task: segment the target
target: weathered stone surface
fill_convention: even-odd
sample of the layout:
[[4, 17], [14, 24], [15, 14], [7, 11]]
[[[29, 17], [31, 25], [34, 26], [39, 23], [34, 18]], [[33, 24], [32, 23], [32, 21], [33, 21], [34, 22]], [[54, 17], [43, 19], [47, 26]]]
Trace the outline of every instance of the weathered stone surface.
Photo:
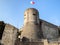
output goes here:
[[18, 29], [12, 26], [13, 25], [6, 24], [3, 35], [2, 40], [3, 45], [14, 45], [15, 43], [16, 38], [17, 40], [17, 35]]
[[59, 34], [58, 33], [58, 27], [52, 24], [45, 21], [42, 21], [42, 29], [44, 37], [45, 38], [50, 40], [54, 39], [52, 40], [56, 39], [55, 40], [57, 39]]
[[35, 41], [32, 40], [23, 42], [17, 39], [17, 41], [15, 45], [44, 45], [44, 42], [36, 40], [37, 41], [33, 40]]
[[[22, 38], [25, 37], [29, 39], [38, 39], [39, 38], [38, 34], [39, 30], [38, 26], [37, 26], [34, 24], [27, 24], [24, 28], [24, 29], [21, 35]], [[38, 28], [38, 29], [37, 30], [37, 28]]]
[[30, 8], [26, 10], [24, 14], [24, 19], [25, 17], [24, 22], [24, 26], [23, 31], [21, 35], [21, 38], [26, 37], [24, 38], [31, 39], [39, 39], [38, 33], [40, 29], [39, 28], [38, 26], [39, 22], [39, 14], [38, 10], [37, 10], [34, 8]]

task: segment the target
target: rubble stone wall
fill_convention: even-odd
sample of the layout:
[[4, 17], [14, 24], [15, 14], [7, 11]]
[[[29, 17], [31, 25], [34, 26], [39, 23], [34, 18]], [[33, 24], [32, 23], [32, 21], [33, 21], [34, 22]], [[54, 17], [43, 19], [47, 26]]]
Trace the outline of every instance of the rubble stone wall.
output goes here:
[[15, 39], [16, 41], [18, 29], [11, 25], [7, 24], [6, 24], [3, 35], [2, 40], [2, 44], [5, 45], [14, 45], [15, 43]]

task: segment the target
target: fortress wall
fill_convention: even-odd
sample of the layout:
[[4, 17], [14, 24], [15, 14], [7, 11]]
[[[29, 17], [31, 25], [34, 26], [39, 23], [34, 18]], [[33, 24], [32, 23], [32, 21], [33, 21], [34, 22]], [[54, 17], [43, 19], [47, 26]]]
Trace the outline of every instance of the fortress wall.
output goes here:
[[42, 42], [31, 42], [33, 41], [29, 42], [22, 42], [18, 41], [17, 40], [16, 45], [44, 45], [44, 43]]
[[60, 42], [54, 41], [52, 42], [50, 42], [49, 45], [60, 45]]
[[22, 45], [45, 45], [41, 42], [31, 42], [23, 43], [22, 41]]
[[52, 24], [42, 20], [42, 29], [44, 37], [45, 38], [49, 39], [50, 40], [54, 39], [52, 40], [58, 40], [55, 38], [58, 38], [58, 27]]
[[37, 41], [33, 40], [23, 42], [19, 40], [17, 40], [16, 45], [49, 45], [48, 40], [46, 39], [43, 39], [39, 40], [35, 40]]
[[60, 45], [57, 43], [51, 43], [48, 45]]
[[16, 41], [18, 29], [11, 25], [7, 24], [6, 24], [3, 35], [2, 40], [2, 44], [5, 45], [14, 45], [15, 43], [15, 39]]

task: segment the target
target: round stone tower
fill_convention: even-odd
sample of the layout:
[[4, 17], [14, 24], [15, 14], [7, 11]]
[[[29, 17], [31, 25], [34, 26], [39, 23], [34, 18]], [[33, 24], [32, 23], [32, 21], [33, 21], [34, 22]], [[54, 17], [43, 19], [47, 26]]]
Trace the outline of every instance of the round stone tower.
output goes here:
[[37, 9], [33, 8], [29, 8], [25, 11], [24, 16], [24, 26], [21, 36], [21, 38], [26, 37], [24, 38], [31, 39], [39, 39], [38, 33], [39, 31], [39, 13]]
[[24, 14], [24, 24], [25, 26], [28, 22], [31, 23], [36, 22], [34, 23], [39, 23], [39, 19], [38, 21], [39, 17], [39, 14], [37, 9], [33, 8], [30, 8], [26, 10]]

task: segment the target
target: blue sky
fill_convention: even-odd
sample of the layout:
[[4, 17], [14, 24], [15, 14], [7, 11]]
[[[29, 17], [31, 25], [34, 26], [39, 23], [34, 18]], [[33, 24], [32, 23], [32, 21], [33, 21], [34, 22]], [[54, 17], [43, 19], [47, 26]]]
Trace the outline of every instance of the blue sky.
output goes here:
[[[23, 26], [24, 18], [24, 11], [28, 8], [34, 8], [38, 9], [40, 18], [54, 24], [59, 26], [60, 24], [60, 0], [0, 0], [0, 21], [5, 21], [3, 22], [8, 23], [18, 28], [21, 28]], [[30, 1], [34, 1], [35, 3], [33, 6], [32, 4], [31, 6]]]

